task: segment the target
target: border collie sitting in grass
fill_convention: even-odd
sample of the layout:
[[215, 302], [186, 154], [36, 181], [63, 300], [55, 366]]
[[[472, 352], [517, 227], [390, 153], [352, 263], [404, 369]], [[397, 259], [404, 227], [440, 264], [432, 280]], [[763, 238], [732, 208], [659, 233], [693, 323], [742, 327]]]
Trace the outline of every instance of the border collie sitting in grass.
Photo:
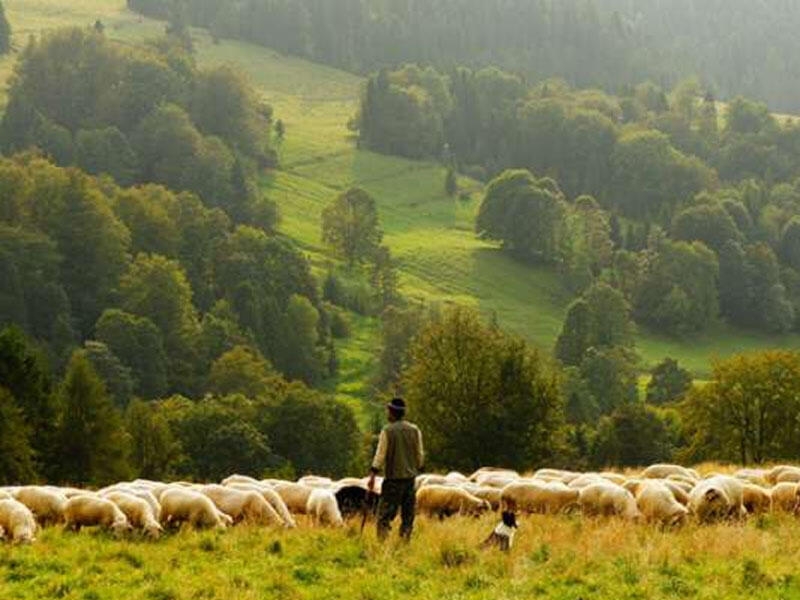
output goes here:
[[485, 549], [495, 546], [502, 551], [508, 551], [512, 547], [515, 534], [518, 527], [515, 513], [511, 511], [502, 511], [502, 519], [494, 529], [487, 539], [483, 543], [481, 547]]

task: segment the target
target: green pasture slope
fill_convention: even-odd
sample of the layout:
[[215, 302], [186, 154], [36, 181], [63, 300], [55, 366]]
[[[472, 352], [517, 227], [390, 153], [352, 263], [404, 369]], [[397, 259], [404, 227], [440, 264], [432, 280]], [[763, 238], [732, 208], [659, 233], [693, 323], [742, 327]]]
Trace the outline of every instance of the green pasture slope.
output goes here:
[[[553, 272], [522, 266], [503, 255], [496, 246], [476, 239], [472, 227], [482, 188], [474, 181], [463, 179], [460, 183], [470, 194], [470, 200], [450, 199], [443, 192], [444, 170], [440, 165], [379, 155], [358, 149], [345, 123], [355, 114], [361, 81], [357, 76], [243, 43], [225, 40], [215, 45], [204, 31], [193, 32], [202, 64], [234, 63], [246, 71], [286, 125], [286, 137], [280, 147], [281, 169], [263, 178], [264, 191], [279, 202], [282, 216], [281, 231], [296, 240], [309, 255], [316, 269], [322, 273], [331, 260], [320, 240], [320, 212], [334, 195], [352, 185], [361, 185], [377, 198], [387, 242], [399, 264], [403, 293], [430, 303], [457, 303], [472, 306], [497, 317], [501, 325], [547, 350], [551, 349], [570, 298], [563, 293]], [[130, 44], [161, 33], [164, 25], [126, 11], [123, 0], [5, 0], [17, 47], [22, 47], [28, 36], [58, 25], [90, 24], [100, 17], [109, 36]], [[721, 325], [697, 338], [682, 341], [640, 332], [637, 343], [647, 366], [666, 356], [676, 357], [700, 378], [708, 374], [711, 359], [749, 350], [800, 345], [800, 336], [775, 337], [746, 333]], [[374, 319], [355, 318], [354, 336], [340, 344], [341, 377], [329, 387], [358, 406], [371, 395], [370, 380], [374, 370], [374, 352], [378, 344], [378, 322]], [[0, 77], [9, 77], [14, 58], [0, 60]]]

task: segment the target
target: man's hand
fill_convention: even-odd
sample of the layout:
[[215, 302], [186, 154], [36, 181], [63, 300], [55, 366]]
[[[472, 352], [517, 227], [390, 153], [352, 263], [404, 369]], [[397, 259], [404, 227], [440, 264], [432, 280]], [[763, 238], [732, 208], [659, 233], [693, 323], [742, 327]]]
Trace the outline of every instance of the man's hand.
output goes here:
[[368, 490], [370, 493], [374, 493], [375, 482], [375, 478], [376, 476], [374, 472], [370, 474], [370, 475], [367, 486]]

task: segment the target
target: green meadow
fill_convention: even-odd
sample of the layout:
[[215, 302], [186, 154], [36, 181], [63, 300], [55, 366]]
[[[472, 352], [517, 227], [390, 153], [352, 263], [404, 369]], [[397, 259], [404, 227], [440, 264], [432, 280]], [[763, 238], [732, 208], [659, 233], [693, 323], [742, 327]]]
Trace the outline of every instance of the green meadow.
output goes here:
[[796, 558], [800, 548], [799, 526], [792, 517], [775, 515], [741, 525], [689, 526], [673, 532], [617, 520], [595, 520], [572, 516], [532, 516], [522, 520], [516, 542], [509, 554], [478, 548], [495, 524], [493, 515], [482, 518], [457, 517], [443, 522], [420, 519], [410, 546], [391, 538], [384, 546], [377, 543], [371, 523], [362, 536], [356, 523], [339, 530], [301, 528], [282, 532], [241, 526], [221, 533], [184, 531], [154, 542], [137, 539], [118, 540], [101, 532], [64, 533], [59, 527], [42, 531], [37, 542], [28, 546], [0, 546], [0, 598], [22, 600], [60, 598], [68, 600], [231, 600], [392, 600], [398, 598], [501, 599], [539, 598], [544, 600], [609, 599], [726, 599], [769, 600], [800, 597]]

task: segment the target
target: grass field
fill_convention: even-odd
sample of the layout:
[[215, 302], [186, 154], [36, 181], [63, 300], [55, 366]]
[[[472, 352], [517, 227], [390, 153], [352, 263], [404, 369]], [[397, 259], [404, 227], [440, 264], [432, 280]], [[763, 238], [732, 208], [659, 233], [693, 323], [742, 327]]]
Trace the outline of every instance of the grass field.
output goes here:
[[[286, 125], [286, 137], [280, 147], [281, 169], [263, 178], [263, 190], [280, 204], [282, 216], [281, 231], [298, 242], [319, 271], [331, 260], [320, 240], [319, 226], [321, 209], [339, 192], [353, 185], [361, 185], [377, 198], [386, 240], [397, 260], [404, 294], [430, 302], [467, 304], [497, 317], [501, 325], [549, 351], [557, 335], [570, 297], [563, 292], [553, 272], [521, 266], [502, 254], [497, 247], [476, 239], [471, 229], [481, 194], [480, 184], [464, 179], [460, 186], [471, 194], [469, 200], [455, 200], [444, 196], [444, 169], [436, 164], [383, 156], [357, 149], [346, 123], [355, 114], [361, 80], [356, 76], [244, 43], [229, 41], [214, 44], [205, 32], [193, 32], [201, 65], [231, 63], [243, 68]], [[164, 24], [141, 18], [125, 10], [124, 0], [5, 0], [18, 49], [30, 35], [60, 25], [88, 25], [101, 18], [110, 37], [130, 44], [161, 33]], [[700, 378], [708, 375], [711, 359], [749, 350], [800, 346], [800, 336], [769, 337], [719, 325], [699, 336], [681, 341], [640, 331], [637, 343], [646, 368], [668, 355], [677, 358]], [[330, 385], [345, 399], [363, 400], [371, 394], [367, 381], [373, 373], [374, 353], [378, 344], [378, 322], [373, 319], [359, 319], [356, 337], [339, 344], [342, 371], [338, 380]], [[14, 56], [0, 60], [0, 79], [9, 77]]]
[[575, 517], [533, 516], [522, 521], [516, 545], [508, 555], [477, 549], [494, 524], [493, 516], [478, 520], [457, 517], [443, 523], [419, 519], [414, 540], [407, 547], [393, 539], [382, 546], [377, 543], [371, 526], [361, 538], [355, 523], [342, 530], [299, 529], [285, 532], [239, 528], [220, 533], [184, 531], [156, 542], [119, 540], [98, 532], [63, 533], [60, 528], [44, 530], [35, 544], [28, 546], [0, 546], [0, 598], [34, 600], [56, 598], [83, 600], [298, 599], [392, 600], [396, 598], [499, 599], [671, 599], [676, 598], [769, 600], [800, 597], [800, 581], [796, 559], [800, 550], [800, 524], [790, 516], [770, 516], [744, 525], [688, 526], [676, 532], [614, 520], [594, 520]]

